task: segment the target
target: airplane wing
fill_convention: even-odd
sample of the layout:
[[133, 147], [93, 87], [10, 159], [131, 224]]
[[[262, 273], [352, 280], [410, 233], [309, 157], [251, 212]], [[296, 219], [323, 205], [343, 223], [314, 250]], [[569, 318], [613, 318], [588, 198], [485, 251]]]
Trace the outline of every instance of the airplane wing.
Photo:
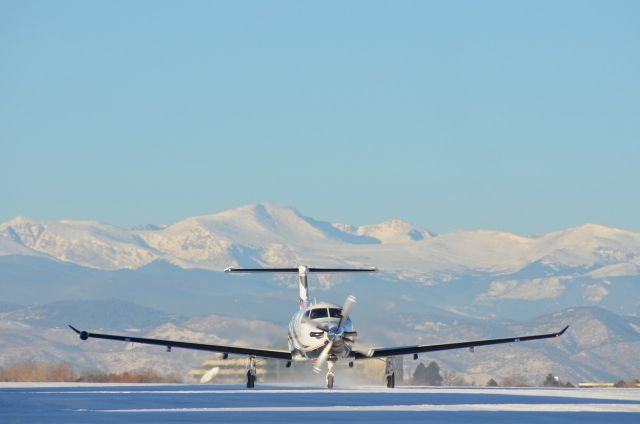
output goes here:
[[464, 348], [472, 348], [478, 346], [482, 346], [507, 343], [528, 341], [541, 339], [558, 337], [564, 334], [570, 326], [566, 326], [560, 332], [519, 337], [496, 339], [492, 339], [473, 341], [452, 343], [432, 345], [425, 345], [407, 346], [380, 348], [374, 348], [369, 351], [370, 356], [359, 352], [353, 352], [355, 359], [364, 359], [374, 357], [383, 357], [404, 355], [455, 349]]
[[175, 347], [180, 348], [217, 352], [225, 354], [231, 354], [248, 355], [261, 357], [288, 360], [292, 359], [290, 351], [260, 349], [231, 346], [215, 345], [177, 341], [116, 335], [106, 334], [92, 333], [85, 331], [81, 331], [70, 325], [69, 326], [72, 330], [77, 333], [81, 340], [86, 340], [89, 338], [93, 338], [145, 344], [164, 346], [168, 349]]

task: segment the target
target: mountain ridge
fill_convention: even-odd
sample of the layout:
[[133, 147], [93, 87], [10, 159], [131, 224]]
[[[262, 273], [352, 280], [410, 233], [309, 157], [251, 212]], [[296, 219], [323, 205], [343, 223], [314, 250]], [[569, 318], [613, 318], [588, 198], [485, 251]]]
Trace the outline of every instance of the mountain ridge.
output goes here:
[[[282, 284], [295, 285], [295, 277], [273, 276], [231, 278], [221, 273], [228, 266], [245, 267], [282, 266], [378, 267], [378, 274], [360, 278], [336, 275], [314, 277], [314, 290], [323, 291], [330, 287], [345, 297], [347, 288], [357, 291], [367, 284], [386, 294], [380, 299], [370, 299], [381, 307], [412, 308], [406, 298], [383, 303], [390, 290], [421, 301], [424, 306], [438, 306], [476, 316], [530, 316], [573, 306], [601, 306], [618, 313], [637, 313], [640, 306], [640, 233], [591, 224], [537, 236], [525, 236], [490, 230], [456, 231], [436, 235], [421, 227], [398, 220], [359, 227], [322, 221], [306, 216], [293, 208], [266, 203], [185, 219], [168, 226], [125, 229], [91, 221], [40, 221], [21, 218], [0, 224], [0, 286], [7, 302], [30, 304], [36, 299], [55, 300], [109, 298], [126, 291], [137, 301], [150, 306], [156, 302], [175, 312], [174, 299], [195, 303], [200, 311], [207, 307], [202, 298], [211, 284], [224, 292], [225, 300], [234, 301], [242, 294], [234, 288], [243, 283], [252, 289], [244, 297], [260, 310], [260, 296], [289, 297]], [[259, 281], [272, 281], [276, 284], [264, 285]], [[180, 294], [180, 287], [192, 297]]]
[[[93, 221], [57, 221], [37, 220], [21, 217], [0, 224], [0, 254], [42, 255], [62, 261], [98, 269], [136, 269], [160, 258], [183, 268], [201, 268], [221, 271], [228, 266], [262, 265], [267, 266], [295, 265], [305, 263], [320, 265], [374, 265], [393, 273], [403, 270], [419, 274], [455, 273], [462, 269], [501, 274], [516, 272], [537, 261], [569, 266], [623, 263], [640, 265], [640, 233], [594, 224], [590, 224], [533, 237], [492, 230], [462, 230], [436, 235], [424, 228], [399, 220], [389, 220], [382, 223], [360, 226], [322, 221], [305, 216], [293, 208], [267, 203], [244, 206], [233, 210], [187, 218], [167, 226], [146, 226], [126, 229]], [[384, 259], [395, 255], [389, 262]]]

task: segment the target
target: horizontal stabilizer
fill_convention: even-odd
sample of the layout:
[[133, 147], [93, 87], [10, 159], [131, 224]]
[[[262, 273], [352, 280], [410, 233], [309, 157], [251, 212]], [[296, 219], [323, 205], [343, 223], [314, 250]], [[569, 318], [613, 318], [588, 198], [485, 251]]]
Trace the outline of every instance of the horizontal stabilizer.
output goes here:
[[[224, 272], [243, 273], [258, 273], [262, 272], [281, 273], [300, 273], [300, 268], [235, 268], [229, 267], [224, 270]], [[306, 268], [307, 272], [314, 273], [331, 273], [354, 272], [378, 272], [377, 268], [326, 268], [310, 267]]]

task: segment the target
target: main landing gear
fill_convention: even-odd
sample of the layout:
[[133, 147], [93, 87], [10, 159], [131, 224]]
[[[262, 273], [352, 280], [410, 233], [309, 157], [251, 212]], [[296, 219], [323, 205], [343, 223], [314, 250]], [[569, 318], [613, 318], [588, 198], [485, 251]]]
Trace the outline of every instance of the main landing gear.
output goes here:
[[387, 357], [385, 361], [385, 372], [386, 382], [387, 388], [394, 388], [395, 386], [395, 368], [394, 361], [392, 357]]
[[249, 388], [253, 388], [255, 387], [256, 375], [256, 361], [254, 356], [249, 356], [247, 359], [247, 373], [246, 371], [247, 380], [246, 387]]

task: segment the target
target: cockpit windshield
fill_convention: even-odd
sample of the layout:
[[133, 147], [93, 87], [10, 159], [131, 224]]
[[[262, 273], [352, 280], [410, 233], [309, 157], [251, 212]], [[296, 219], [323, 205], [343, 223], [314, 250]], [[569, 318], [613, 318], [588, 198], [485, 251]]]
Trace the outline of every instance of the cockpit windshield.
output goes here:
[[310, 312], [310, 319], [326, 318], [328, 317], [327, 310], [326, 308], [315, 308], [317, 309], [312, 309]]
[[340, 318], [342, 317], [341, 310], [337, 308], [329, 308], [329, 316], [333, 318]]

